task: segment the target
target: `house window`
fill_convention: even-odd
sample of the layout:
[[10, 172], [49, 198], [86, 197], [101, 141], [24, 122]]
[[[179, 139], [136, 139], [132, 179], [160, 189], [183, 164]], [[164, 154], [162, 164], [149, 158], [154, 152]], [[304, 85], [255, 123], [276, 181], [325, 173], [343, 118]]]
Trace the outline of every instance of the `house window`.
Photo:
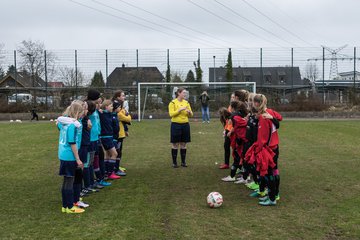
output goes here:
[[286, 84], [286, 76], [285, 75], [281, 75], [280, 74], [279, 79], [280, 84]]
[[265, 84], [271, 84], [272, 83], [272, 79], [271, 75], [265, 75]]
[[245, 82], [251, 82], [251, 76], [245, 76]]

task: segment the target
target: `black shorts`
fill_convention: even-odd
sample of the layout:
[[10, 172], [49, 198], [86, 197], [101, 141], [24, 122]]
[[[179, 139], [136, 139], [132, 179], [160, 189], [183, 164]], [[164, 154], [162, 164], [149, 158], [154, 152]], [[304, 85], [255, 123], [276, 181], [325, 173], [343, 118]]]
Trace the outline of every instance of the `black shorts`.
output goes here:
[[176, 143], [183, 142], [188, 143], [186, 142], [191, 142], [190, 131], [190, 127], [189, 123], [176, 123], [172, 122], [171, 125], [171, 143]]
[[74, 177], [75, 175], [76, 170], [77, 166], [77, 162], [75, 161], [66, 161], [60, 160], [60, 164], [59, 175], [69, 177]]
[[107, 138], [101, 138], [101, 143], [103, 147], [105, 150], [109, 150], [115, 147], [113, 140], [113, 138], [111, 137]]

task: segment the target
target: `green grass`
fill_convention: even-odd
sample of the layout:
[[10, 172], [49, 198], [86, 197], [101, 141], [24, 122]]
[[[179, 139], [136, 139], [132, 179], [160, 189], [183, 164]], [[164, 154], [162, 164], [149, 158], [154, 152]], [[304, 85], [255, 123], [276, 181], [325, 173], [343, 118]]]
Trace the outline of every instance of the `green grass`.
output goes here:
[[[221, 126], [217, 121], [207, 125], [196, 122], [191, 122], [192, 134], [192, 142], [188, 146], [188, 168], [171, 169], [169, 131], [169, 121], [153, 120], [133, 124], [130, 128], [131, 136], [125, 140], [123, 163], [128, 169], [128, 176], [114, 182], [113, 186], [85, 198], [92, 205], [83, 215], [69, 215], [61, 213], [61, 202], [60, 187], [62, 179], [58, 174], [57, 144], [58, 132], [54, 124], [46, 123], [0, 124], [1, 149], [0, 172], [1, 179], [0, 198], [0, 239], [183, 239], [356, 239], [360, 238], [360, 162], [359, 158], [360, 132], [360, 122], [352, 121], [283, 121], [280, 131], [281, 143], [280, 147], [281, 199], [277, 207], [260, 207], [255, 199], [248, 197], [249, 191], [245, 186], [221, 182], [220, 178], [228, 174], [228, 170], [219, 170], [214, 162], [222, 163], [223, 158], [223, 143]], [[207, 208], [206, 197], [210, 191], [219, 191], [224, 197], [224, 205], [218, 209]]]

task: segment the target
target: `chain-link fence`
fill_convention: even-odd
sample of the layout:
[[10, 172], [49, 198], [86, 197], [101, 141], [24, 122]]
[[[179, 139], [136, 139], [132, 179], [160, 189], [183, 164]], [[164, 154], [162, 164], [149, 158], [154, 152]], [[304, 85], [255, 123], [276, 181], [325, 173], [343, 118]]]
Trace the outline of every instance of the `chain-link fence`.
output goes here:
[[[253, 48], [231, 49], [231, 55], [232, 71], [229, 70], [229, 57], [230, 49], [223, 48], [195, 49], [119, 49], [97, 50], [39, 50], [27, 52], [23, 50], [0, 50], [0, 97], [3, 108], [1, 112], [12, 111], [15, 105], [36, 105], [50, 111], [57, 111], [62, 109], [74, 99], [84, 97], [89, 87], [97, 88], [109, 97], [118, 89], [123, 89], [131, 99], [136, 99], [137, 89], [137, 82], [177, 82], [182, 81], [189, 82], [193, 81], [212, 82], [256, 82], [257, 90], [269, 96], [271, 104], [284, 105], [290, 105], [298, 100], [305, 101], [317, 101], [322, 104], [346, 104], [356, 102], [359, 86], [358, 59], [355, 47], [346, 47], [342, 49], [332, 49], [325, 47], [317, 48]], [[98, 85], [93, 82], [95, 72], [101, 72], [104, 85]], [[201, 77], [199, 69], [203, 70]]]

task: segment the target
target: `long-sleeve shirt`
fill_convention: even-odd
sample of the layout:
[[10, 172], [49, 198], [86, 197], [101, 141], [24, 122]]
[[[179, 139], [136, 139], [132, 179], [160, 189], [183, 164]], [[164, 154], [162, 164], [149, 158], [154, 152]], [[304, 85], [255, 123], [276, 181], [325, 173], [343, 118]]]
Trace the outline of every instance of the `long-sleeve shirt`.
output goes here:
[[124, 138], [126, 137], [124, 127], [124, 122], [126, 123], [130, 123], [132, 119], [130, 114], [127, 114], [125, 109], [124, 108], [120, 110], [117, 115], [120, 123], [119, 130], [119, 138]]
[[[193, 112], [192, 112], [190, 104], [185, 100], [180, 101], [176, 98], [170, 102], [168, 107], [169, 113], [170, 118], [171, 116], [171, 122], [180, 123], [185, 123], [189, 122], [189, 117], [193, 116]], [[178, 112], [179, 109], [183, 107], [187, 107], [188, 110], [190, 110], [190, 113], [189, 113], [185, 110]]]
[[113, 117], [112, 113], [105, 110], [104, 109], [102, 113], [99, 113], [101, 129], [100, 139], [101, 138], [113, 137]]

